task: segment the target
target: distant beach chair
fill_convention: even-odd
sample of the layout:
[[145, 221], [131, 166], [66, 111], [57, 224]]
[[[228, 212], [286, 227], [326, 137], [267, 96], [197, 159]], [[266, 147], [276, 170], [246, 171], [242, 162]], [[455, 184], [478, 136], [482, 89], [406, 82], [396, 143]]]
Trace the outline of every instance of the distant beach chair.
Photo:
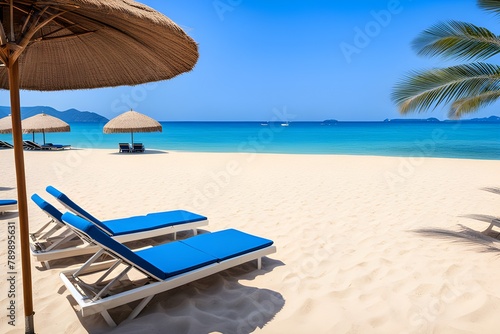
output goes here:
[[[136, 251], [132, 250], [113, 239], [99, 228], [82, 218], [66, 212], [61, 218], [78, 234], [89, 242], [98, 246], [100, 250], [95, 254], [80, 268], [60, 272], [60, 277], [69, 291], [80, 307], [81, 316], [85, 317], [99, 312], [110, 326], [117, 326], [107, 310], [138, 300], [142, 300], [129, 315], [127, 319], [134, 319], [156, 294], [181, 286], [210, 275], [253, 260], [257, 260], [257, 266], [260, 270], [262, 257], [276, 252], [273, 241], [232, 229], [199, 235], [180, 241], [175, 241]], [[134, 285], [119, 281], [133, 268], [146, 277], [141, 280], [133, 280]], [[115, 260], [99, 263], [94, 263], [103, 255], [110, 255]], [[95, 282], [91, 283], [86, 274], [103, 273]], [[117, 285], [125, 285], [116, 289]]]
[[17, 201], [15, 200], [0, 200], [0, 214], [4, 214], [7, 211], [13, 211], [17, 210]]
[[119, 143], [119, 153], [131, 153], [132, 151], [132, 150], [131, 146], [127, 143]]
[[134, 143], [133, 145], [132, 152], [144, 152], [145, 150], [145, 148], [143, 144], [141, 143]]
[[[176, 233], [180, 231], [191, 230], [195, 236], [197, 232], [197, 228], [208, 225], [208, 218], [185, 210], [177, 210], [153, 213], [141, 216], [135, 216], [104, 221], [100, 221], [84, 210], [62, 193], [49, 185], [46, 190], [57, 198], [64, 206], [74, 213], [92, 222], [106, 233], [120, 242], [126, 242], [155, 237], [168, 234], [173, 234], [176, 240]], [[30, 198], [52, 219], [31, 235], [31, 252], [38, 262], [43, 262], [49, 269], [49, 261], [79, 255], [95, 253], [95, 249], [87, 243], [74, 245], [74, 235], [65, 225], [61, 218], [62, 213], [49, 203], [36, 194]]]
[[48, 144], [41, 145], [33, 141], [25, 140], [23, 142], [23, 146], [25, 150], [54, 150], [52, 151], [58, 150], [62, 150], [66, 148], [70, 148], [72, 146], [70, 145], [65, 145], [48, 143]]
[[15, 147], [13, 145], [9, 143], [4, 141], [0, 141], [0, 148], [11, 148]]
[[32, 141], [26, 140], [24, 140], [23, 143], [23, 148], [26, 150], [42, 150], [43, 148], [38, 144]]
[[71, 148], [71, 145], [57, 144], [47, 143], [43, 145], [40, 146], [44, 149], [53, 150], [63, 150], [67, 148]]

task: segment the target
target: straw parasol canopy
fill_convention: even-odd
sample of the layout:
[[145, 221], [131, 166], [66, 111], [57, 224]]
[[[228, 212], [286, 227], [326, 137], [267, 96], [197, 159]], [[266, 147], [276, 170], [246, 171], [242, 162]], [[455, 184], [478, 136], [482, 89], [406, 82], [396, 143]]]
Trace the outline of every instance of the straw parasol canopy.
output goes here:
[[[48, 1], [22, 0], [14, 1], [13, 22], [15, 45], [10, 45], [13, 55], [8, 58], [18, 58], [20, 75], [19, 84], [21, 89], [50, 91], [57, 90], [91, 88], [138, 84], [168, 79], [192, 69], [198, 58], [197, 44], [173, 22], [162, 14], [146, 6], [130, 0], [58, 0]], [[3, 12], [3, 25], [6, 32], [10, 30], [9, 0], [0, 0]], [[0, 87], [9, 89], [7, 67], [0, 68]], [[0, 39], [6, 48], [13, 40], [8, 32]], [[5, 60], [8, 56], [2, 53], [0, 56]]]
[[162, 132], [162, 127], [160, 123], [154, 119], [141, 113], [131, 110], [130, 110], [112, 119], [104, 125], [103, 132], [107, 134], [114, 133], [131, 133], [131, 143], [134, 144], [133, 135], [134, 132]]
[[0, 0], [0, 60], [3, 64], [0, 68], [0, 88], [9, 89], [10, 94], [18, 199], [20, 247], [21, 251], [23, 296], [26, 333], [34, 333], [31, 271], [30, 258], [28, 212], [23, 149], [19, 89], [51, 91], [58, 90], [92, 88], [138, 84], [169, 79], [192, 69], [198, 58], [197, 45], [184, 31], [168, 18], [151, 8], [131, 0]]
[[5, 134], [12, 133], [12, 123], [11, 116], [9, 115], [0, 119], [0, 134]]
[[45, 132], [70, 132], [70, 125], [56, 117], [43, 113], [27, 118], [22, 121], [22, 128], [24, 133], [33, 133], [33, 142], [34, 140], [34, 132], [43, 132], [43, 141], [45, 145]]

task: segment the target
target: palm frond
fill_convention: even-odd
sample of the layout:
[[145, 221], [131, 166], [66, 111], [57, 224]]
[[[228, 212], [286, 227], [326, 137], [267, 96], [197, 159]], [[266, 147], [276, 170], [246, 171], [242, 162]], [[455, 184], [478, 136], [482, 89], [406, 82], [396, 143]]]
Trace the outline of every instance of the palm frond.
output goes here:
[[478, 95], [467, 97], [457, 100], [453, 103], [449, 112], [449, 117], [453, 119], [457, 119], [467, 113], [471, 113], [476, 111], [480, 108], [491, 104], [500, 98], [500, 90], [494, 90], [485, 92]]
[[401, 113], [405, 114], [411, 111], [421, 112], [430, 109], [434, 109], [440, 104], [446, 104], [452, 101], [481, 94], [487, 91], [491, 91], [500, 90], [500, 66], [483, 63], [474, 63], [450, 67], [446, 68], [420, 72], [413, 72], [400, 82], [396, 84], [392, 94], [392, 99], [398, 106]]
[[485, 59], [500, 53], [500, 38], [487, 29], [468, 23], [456, 21], [449, 21], [436, 24], [423, 32], [414, 40], [413, 46], [419, 55], [428, 56], [443, 56], [455, 59], [463, 59], [467, 60], [476, 59]]
[[500, 1], [498, 0], [478, 0], [478, 6], [483, 9], [494, 12], [495, 14], [499, 15], [500, 13]]

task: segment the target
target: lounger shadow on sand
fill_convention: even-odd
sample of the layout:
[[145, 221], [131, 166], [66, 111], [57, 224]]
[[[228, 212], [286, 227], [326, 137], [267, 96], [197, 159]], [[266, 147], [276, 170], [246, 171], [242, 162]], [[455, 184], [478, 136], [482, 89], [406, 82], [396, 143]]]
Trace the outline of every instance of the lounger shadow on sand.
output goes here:
[[131, 145], [128, 143], [119, 143], [119, 153], [141, 153], [145, 152], [145, 146], [141, 143], [134, 143]]

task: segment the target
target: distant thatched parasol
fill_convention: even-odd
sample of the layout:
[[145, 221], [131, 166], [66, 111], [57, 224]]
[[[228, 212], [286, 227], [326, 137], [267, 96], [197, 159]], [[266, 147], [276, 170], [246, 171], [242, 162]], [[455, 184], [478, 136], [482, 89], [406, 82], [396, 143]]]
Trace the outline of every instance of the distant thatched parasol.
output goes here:
[[0, 119], [0, 134], [3, 134], [12, 133], [12, 123], [11, 116], [9, 115]]
[[135, 111], [130, 110], [114, 118], [104, 125], [103, 132], [107, 134], [114, 133], [131, 133], [131, 143], [134, 144], [133, 135], [134, 132], [162, 132], [162, 128], [161, 124], [157, 121], [150, 117]]
[[58, 118], [42, 113], [28, 118], [22, 121], [22, 128], [24, 133], [33, 133], [33, 142], [34, 140], [34, 132], [43, 132], [43, 141], [45, 145], [45, 132], [70, 132], [70, 125], [63, 121]]

